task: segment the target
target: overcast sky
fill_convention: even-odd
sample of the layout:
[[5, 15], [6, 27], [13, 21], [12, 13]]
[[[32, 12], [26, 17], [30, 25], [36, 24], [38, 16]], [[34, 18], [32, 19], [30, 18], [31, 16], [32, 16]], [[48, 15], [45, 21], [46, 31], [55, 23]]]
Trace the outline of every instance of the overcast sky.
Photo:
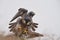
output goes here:
[[14, 15], [16, 14], [18, 9], [20, 8], [24, 8], [29, 10], [30, 11], [36, 12], [34, 13], [36, 14], [33, 18], [34, 22], [35, 22], [39, 23], [38, 28], [36, 30], [37, 32], [42, 33], [55, 34], [60, 35], [60, 0], [0, 0], [0, 30], [3, 31], [9, 32], [8, 28], [9, 24], [8, 26], [10, 20], [11, 20]]

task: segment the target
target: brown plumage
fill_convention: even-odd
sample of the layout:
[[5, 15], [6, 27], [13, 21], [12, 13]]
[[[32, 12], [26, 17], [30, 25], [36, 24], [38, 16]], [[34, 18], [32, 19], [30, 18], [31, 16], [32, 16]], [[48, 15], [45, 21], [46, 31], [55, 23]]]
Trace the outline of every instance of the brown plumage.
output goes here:
[[[28, 10], [24, 9], [25, 8], [21, 8], [17, 10], [19, 11], [18, 12], [13, 18], [10, 22], [11, 22], [16, 19], [16, 18], [20, 16], [22, 18], [18, 18], [17, 21], [9, 24], [10, 26], [9, 27], [11, 32], [15, 33], [17, 36], [21, 37], [23, 35], [29, 35], [29, 39], [31, 37], [36, 37], [43, 36], [43, 35], [32, 31], [34, 31], [37, 29], [34, 29], [39, 27], [37, 26], [38, 24], [33, 22], [32, 17], [36, 14], [33, 12], [32, 11], [27, 14]], [[31, 29], [32, 29], [32, 30], [31, 31]]]
[[27, 37], [30, 38], [40, 37], [43, 37], [43, 34], [40, 34], [35, 32], [29, 31], [29, 35], [31, 35]]

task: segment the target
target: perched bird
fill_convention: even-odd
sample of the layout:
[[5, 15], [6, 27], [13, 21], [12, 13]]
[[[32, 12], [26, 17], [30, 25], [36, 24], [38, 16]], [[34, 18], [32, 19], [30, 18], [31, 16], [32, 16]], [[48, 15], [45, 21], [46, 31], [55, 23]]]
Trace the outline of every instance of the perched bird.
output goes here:
[[[23, 8], [19, 8], [18, 11], [18, 12], [13, 18], [10, 22], [14, 21], [15, 19], [18, 18], [18, 19], [17, 20], [17, 21], [9, 24], [10, 26], [9, 25], [10, 31], [11, 31], [17, 35], [20, 36], [24, 35], [22, 34], [28, 35], [28, 34], [32, 36], [32, 35], [35, 36], [40, 36], [38, 35], [42, 36], [44, 36], [37, 33], [31, 32], [36, 30], [35, 29], [35, 27], [36, 29], [38, 24], [33, 22], [33, 20], [32, 19], [35, 14], [33, 11], [27, 12], [29, 11]], [[19, 19], [18, 17], [22, 17], [20, 18]], [[32, 30], [31, 31], [31, 29], [32, 29]]]
[[[28, 29], [31, 29], [29, 28], [28, 27], [30, 27], [31, 27], [34, 32], [36, 27], [37, 28], [38, 23], [37, 25], [37, 23], [33, 23], [32, 17], [36, 14], [35, 13], [31, 11], [23, 17], [22, 18], [18, 18], [16, 22], [8, 24], [12, 26], [8, 27], [12, 29], [10, 30], [11, 32], [13, 28], [14, 30], [14, 26], [15, 28], [17, 23], [18, 23], [22, 25], [24, 25], [24, 23], [27, 27]], [[25, 27], [26, 26], [24, 26], [24, 27]]]

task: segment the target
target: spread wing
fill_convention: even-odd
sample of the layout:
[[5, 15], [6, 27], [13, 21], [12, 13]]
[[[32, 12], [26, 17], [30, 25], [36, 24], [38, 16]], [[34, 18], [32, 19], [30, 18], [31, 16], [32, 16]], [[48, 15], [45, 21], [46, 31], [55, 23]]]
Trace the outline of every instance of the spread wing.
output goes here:
[[25, 8], [20, 8], [19, 10], [18, 8], [18, 12], [13, 18], [10, 22], [11, 22], [17, 18], [17, 17], [22, 16], [24, 15], [22, 14], [27, 14], [28, 10], [24, 9]]

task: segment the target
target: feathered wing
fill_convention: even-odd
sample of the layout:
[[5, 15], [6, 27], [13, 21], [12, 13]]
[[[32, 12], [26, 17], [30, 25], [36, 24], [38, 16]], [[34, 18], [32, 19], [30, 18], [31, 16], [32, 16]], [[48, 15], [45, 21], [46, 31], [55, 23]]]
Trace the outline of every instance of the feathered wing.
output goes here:
[[18, 12], [13, 18], [10, 22], [11, 22], [17, 18], [18, 17], [24, 15], [22, 14], [27, 14], [28, 10], [24, 9], [25, 8], [22, 8], [18, 9]]
[[9, 25], [10, 31], [14, 31], [13, 30], [20, 21], [22, 19], [18, 18], [16, 22], [10, 23], [9, 22], [10, 27]]

